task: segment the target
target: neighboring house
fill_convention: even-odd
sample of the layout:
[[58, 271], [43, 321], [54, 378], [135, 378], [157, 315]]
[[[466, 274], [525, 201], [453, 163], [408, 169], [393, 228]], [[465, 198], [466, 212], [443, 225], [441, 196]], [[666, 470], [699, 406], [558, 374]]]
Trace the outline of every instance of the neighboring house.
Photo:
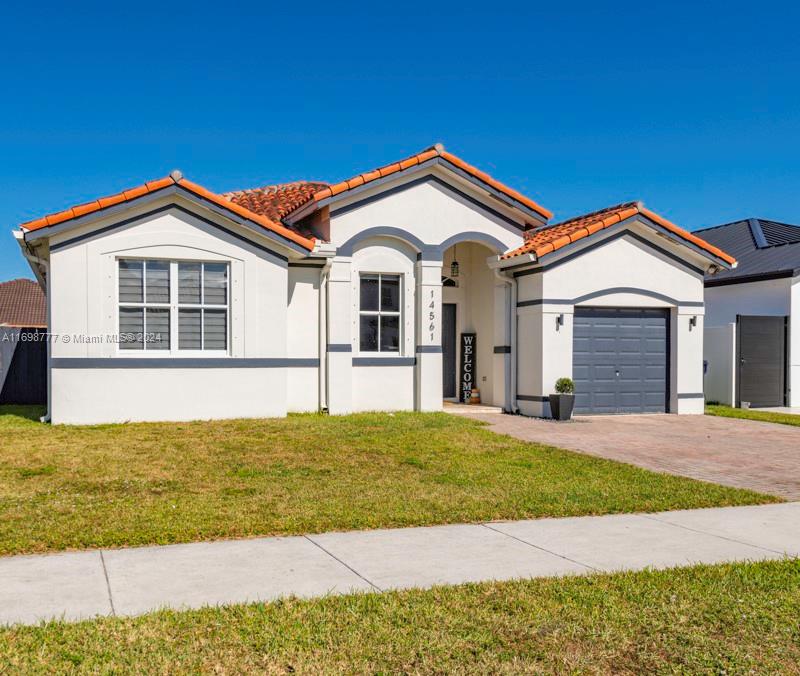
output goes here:
[[44, 404], [47, 400], [46, 338], [46, 299], [38, 283], [27, 278], [0, 283], [0, 404]]
[[705, 358], [707, 363], [706, 392], [707, 399], [738, 406], [744, 401], [753, 406], [800, 406], [800, 226], [752, 218], [698, 231], [703, 238], [738, 258], [737, 269], [724, 271], [706, 280], [706, 327]]
[[573, 376], [578, 384], [578, 412], [702, 412], [703, 275], [711, 269], [728, 269], [736, 262], [727, 254], [633, 202], [549, 226], [550, 211], [436, 145], [414, 156], [333, 185], [301, 182], [216, 195], [174, 171], [169, 177], [21, 225], [15, 235], [40, 280], [47, 286], [51, 331], [70, 340], [54, 340], [50, 357], [52, 421], [58, 423], [280, 416], [290, 411], [441, 410], [444, 399], [458, 399], [478, 386], [483, 401], [530, 415], [549, 415], [548, 397], [558, 377]]

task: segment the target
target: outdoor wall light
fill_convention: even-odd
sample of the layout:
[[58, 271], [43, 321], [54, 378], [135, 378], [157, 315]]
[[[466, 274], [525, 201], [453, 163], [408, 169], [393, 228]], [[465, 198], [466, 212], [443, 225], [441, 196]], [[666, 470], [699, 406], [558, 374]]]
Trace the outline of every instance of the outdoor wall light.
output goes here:
[[689, 323], [689, 329], [691, 332], [692, 328], [693, 328], [697, 326], [697, 316], [695, 315], [690, 318]]
[[456, 258], [457, 247], [454, 246], [454, 259], [450, 267], [450, 277], [455, 278], [459, 277], [459, 264]]
[[562, 313], [556, 316], [556, 330], [558, 331], [560, 327], [564, 325], [564, 314]]

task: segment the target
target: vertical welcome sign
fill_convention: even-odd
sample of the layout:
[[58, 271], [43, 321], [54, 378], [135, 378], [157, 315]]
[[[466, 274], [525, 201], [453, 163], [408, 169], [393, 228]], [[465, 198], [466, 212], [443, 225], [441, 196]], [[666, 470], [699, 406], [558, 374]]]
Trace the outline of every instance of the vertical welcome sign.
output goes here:
[[463, 403], [469, 403], [474, 386], [474, 382], [476, 363], [476, 333], [461, 333], [461, 367], [460, 372], [461, 394], [460, 401]]

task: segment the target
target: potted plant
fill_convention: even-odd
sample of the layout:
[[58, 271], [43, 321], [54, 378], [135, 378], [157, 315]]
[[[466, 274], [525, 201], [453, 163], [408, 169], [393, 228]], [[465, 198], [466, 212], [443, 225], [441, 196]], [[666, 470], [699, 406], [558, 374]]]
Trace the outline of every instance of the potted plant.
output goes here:
[[569, 420], [572, 416], [575, 398], [574, 391], [574, 383], [571, 378], [563, 377], [558, 379], [555, 385], [555, 389], [556, 393], [549, 395], [549, 400], [552, 418], [556, 420], [563, 421]]

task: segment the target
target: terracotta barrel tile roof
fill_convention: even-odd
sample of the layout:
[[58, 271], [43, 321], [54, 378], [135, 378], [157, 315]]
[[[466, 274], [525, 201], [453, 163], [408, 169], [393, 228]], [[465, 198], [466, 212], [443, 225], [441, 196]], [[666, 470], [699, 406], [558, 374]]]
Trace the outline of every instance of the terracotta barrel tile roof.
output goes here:
[[432, 147], [410, 157], [358, 175], [352, 178], [326, 187], [313, 194], [314, 201], [320, 201], [367, 183], [393, 174], [423, 163], [436, 157], [440, 157], [475, 178], [548, 219], [552, 217], [552, 213], [524, 195], [498, 181], [484, 172], [465, 162], [451, 153], [447, 152], [440, 143]]
[[177, 171], [169, 176], [105, 197], [21, 224], [22, 230], [31, 231], [51, 226], [128, 201], [173, 185], [177, 185], [198, 196], [202, 197], [294, 242], [309, 250], [313, 250], [315, 239], [307, 237], [260, 213], [252, 211], [246, 207], [221, 195], [212, 192], [186, 179]]
[[279, 221], [285, 216], [311, 200], [315, 193], [328, 187], [326, 182], [297, 181], [291, 183], [271, 185], [255, 188], [228, 192], [221, 195], [228, 200], [246, 208], [255, 213], [263, 215], [275, 221]]
[[538, 258], [638, 214], [642, 215], [687, 241], [710, 253], [732, 265], [736, 263], [735, 259], [716, 247], [645, 208], [641, 202], [627, 202], [583, 215], [558, 223], [527, 232], [522, 246], [503, 255], [503, 260], [525, 254], [533, 254]]
[[19, 327], [42, 328], [46, 327], [46, 298], [37, 282], [27, 279], [18, 279], [0, 284], [0, 325]]

